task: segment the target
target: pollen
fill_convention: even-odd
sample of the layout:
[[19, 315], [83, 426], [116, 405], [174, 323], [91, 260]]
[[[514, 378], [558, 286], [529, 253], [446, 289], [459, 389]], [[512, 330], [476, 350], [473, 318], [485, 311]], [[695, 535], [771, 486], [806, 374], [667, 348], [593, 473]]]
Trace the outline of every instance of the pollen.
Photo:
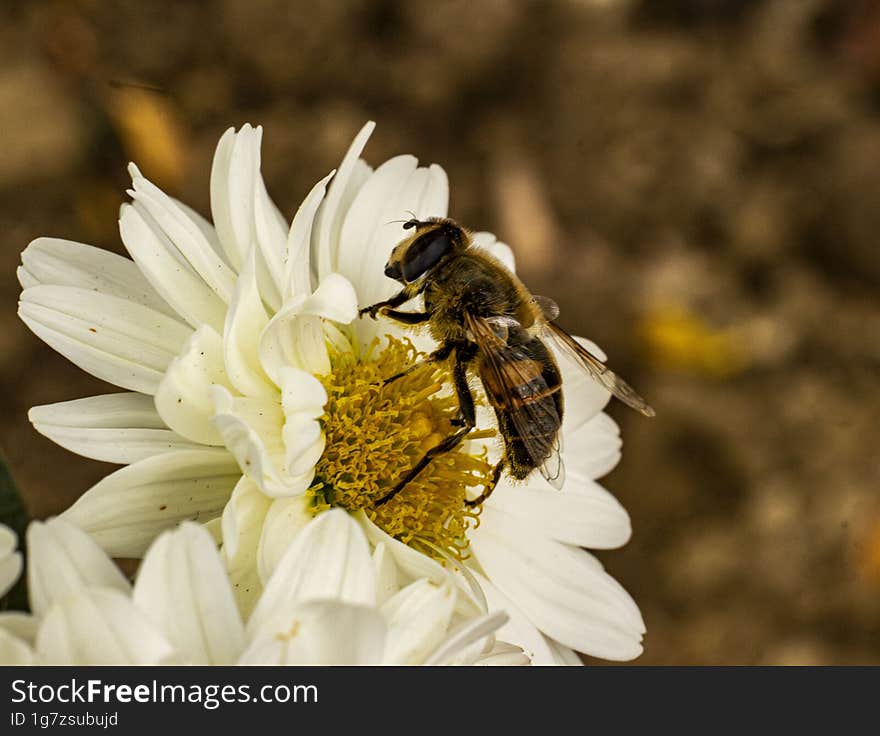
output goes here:
[[[465, 559], [468, 547], [467, 532], [478, 523], [480, 509], [465, 506], [465, 498], [475, 496], [490, 483], [493, 469], [484, 447], [478, 454], [469, 451], [467, 441], [452, 451], [434, 458], [428, 466], [385, 505], [376, 505], [429, 450], [456, 430], [453, 422], [458, 416], [458, 403], [450, 384], [448, 367], [441, 364], [427, 364], [389, 383], [384, 382], [425, 358], [409, 341], [390, 338], [382, 350], [375, 343], [362, 359], [348, 352], [332, 356], [332, 372], [322, 380], [329, 396], [322, 421], [327, 446], [316, 468], [316, 483], [312, 486], [316, 512], [331, 506], [363, 511], [379, 527], [394, 538], [433, 557]], [[482, 439], [494, 436], [494, 430], [473, 430], [468, 439]]]

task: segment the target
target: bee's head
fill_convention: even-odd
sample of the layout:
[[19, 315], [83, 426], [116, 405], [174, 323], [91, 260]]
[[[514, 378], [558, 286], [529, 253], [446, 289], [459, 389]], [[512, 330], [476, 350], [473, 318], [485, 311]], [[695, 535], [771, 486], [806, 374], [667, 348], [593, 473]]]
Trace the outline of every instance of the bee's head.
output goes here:
[[460, 226], [448, 219], [434, 218], [424, 221], [413, 218], [403, 224], [403, 229], [416, 231], [396, 246], [390, 256], [385, 268], [385, 275], [404, 284], [416, 281], [431, 271], [447, 256], [463, 250], [467, 243], [467, 236]]

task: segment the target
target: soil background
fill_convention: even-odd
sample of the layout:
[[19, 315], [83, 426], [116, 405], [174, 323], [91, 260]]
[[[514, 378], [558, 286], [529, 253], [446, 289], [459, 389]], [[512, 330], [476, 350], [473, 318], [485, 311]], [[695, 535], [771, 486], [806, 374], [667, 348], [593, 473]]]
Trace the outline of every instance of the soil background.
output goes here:
[[599, 555], [642, 607], [648, 630], [641, 664], [880, 664], [880, 256], [880, 3], [864, 0], [555, 0], [351, 0], [319, 3], [282, 0], [183, 2], [4, 1], [0, 18], [0, 445], [35, 517], [56, 514], [113, 467], [74, 456], [36, 434], [25, 419], [28, 407], [107, 391], [33, 337], [16, 317], [18, 255], [32, 238], [50, 234], [122, 251], [115, 220], [127, 186], [125, 163], [134, 159], [155, 183], [207, 214], [210, 159], [222, 130], [248, 122], [264, 125], [263, 170], [271, 195], [289, 217], [313, 183], [336, 165], [353, 135], [368, 118], [380, 124], [365, 154], [373, 164], [402, 151], [445, 166], [452, 186], [451, 215], [477, 229], [493, 230], [514, 248], [526, 284], [560, 302], [563, 325], [602, 344], [616, 369], [649, 398], [659, 414], [651, 422], [612, 404], [625, 438], [623, 461], [604, 481], [630, 511], [635, 534], [626, 548]]

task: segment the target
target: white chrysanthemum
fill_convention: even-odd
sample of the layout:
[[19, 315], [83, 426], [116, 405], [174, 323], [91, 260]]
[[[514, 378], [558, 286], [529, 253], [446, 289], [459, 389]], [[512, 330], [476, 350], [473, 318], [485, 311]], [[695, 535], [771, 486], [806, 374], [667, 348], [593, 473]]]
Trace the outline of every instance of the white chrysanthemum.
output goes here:
[[28, 578], [32, 615], [12, 626], [0, 618], [0, 664], [369, 664], [528, 664], [523, 651], [494, 640], [493, 633], [507, 618], [503, 613], [468, 615], [475, 610], [470, 602], [461, 600], [451, 579], [439, 585], [423, 579], [400, 588], [385, 547], [380, 544], [372, 554], [362, 528], [346, 513], [336, 510], [321, 515], [285, 552], [248, 621], [242, 620], [223, 561], [209, 532], [189, 521], [160, 535], [147, 551], [133, 587], [95, 542], [82, 530], [60, 519], [33, 523], [28, 532]]
[[[20, 316], [37, 335], [85, 370], [127, 391], [34, 408], [30, 416], [37, 430], [75, 453], [125, 465], [85, 493], [63, 516], [91, 533], [111, 556], [140, 556], [159, 533], [189, 519], [206, 523], [220, 537], [242, 611], [248, 613], [290, 541], [324, 509], [338, 505], [356, 514], [373, 546], [383, 541], [405, 576], [444, 580], [443, 562], [465, 561], [458, 586], [478, 584], [491, 604], [510, 613], [504, 636], [524, 648], [536, 663], [578, 662], [573, 650], [611, 659], [636, 658], [644, 628], [638, 607], [585, 548], [604, 549], [623, 545], [631, 535], [628, 515], [618, 502], [595, 481], [619, 461], [619, 430], [602, 409], [609, 395], [562, 362], [566, 403], [563, 437], [568, 481], [558, 492], [536, 476], [515, 487], [504, 480], [480, 511], [463, 506], [487, 480], [498, 444], [490, 411], [483, 406], [472, 440], [435, 461], [392, 501], [378, 508], [374, 504], [414, 462], [450, 430], [456, 410], [444, 369], [421, 370], [383, 388], [382, 381], [433, 347], [424, 335], [407, 335], [388, 320], [357, 319], [357, 308], [387, 298], [398, 286], [382, 274], [389, 253], [405, 233], [397, 219], [447, 215], [448, 184], [439, 166], [419, 167], [414, 156], [396, 156], [373, 170], [359, 156], [374, 126], [369, 123], [357, 136], [337, 171], [317, 182], [289, 225], [269, 198], [260, 173], [260, 127], [226, 131], [218, 146], [210, 179], [213, 225], [157, 188], [132, 165], [132, 203], [122, 206], [119, 229], [133, 261], [86, 245], [48, 238], [36, 239], [22, 255]], [[513, 269], [511, 250], [485, 232], [474, 239]]]

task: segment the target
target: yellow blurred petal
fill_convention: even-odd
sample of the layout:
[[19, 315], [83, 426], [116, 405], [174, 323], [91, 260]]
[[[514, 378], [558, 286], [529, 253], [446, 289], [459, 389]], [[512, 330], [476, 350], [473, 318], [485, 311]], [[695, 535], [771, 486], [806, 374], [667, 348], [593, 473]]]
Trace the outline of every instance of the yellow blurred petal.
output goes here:
[[700, 317], [681, 305], [651, 307], [643, 319], [639, 331], [640, 338], [649, 360], [657, 368], [674, 370], [717, 378], [726, 378], [742, 372], [750, 362], [746, 344], [740, 332], [735, 329], [715, 329]]

